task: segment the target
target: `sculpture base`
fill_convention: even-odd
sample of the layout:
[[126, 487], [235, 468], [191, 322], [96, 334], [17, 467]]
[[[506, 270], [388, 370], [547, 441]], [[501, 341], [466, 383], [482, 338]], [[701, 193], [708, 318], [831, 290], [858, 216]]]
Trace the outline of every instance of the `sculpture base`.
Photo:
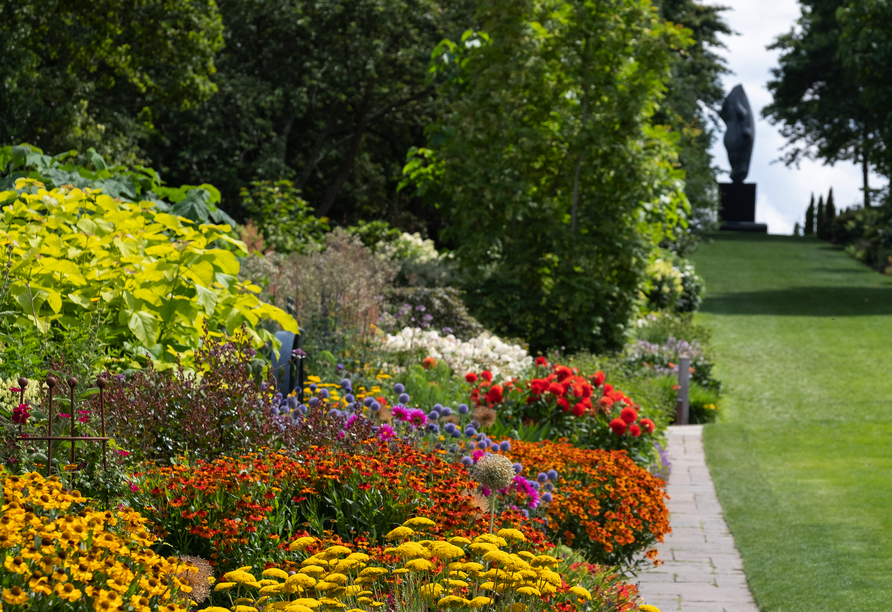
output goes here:
[[755, 233], [767, 233], [768, 231], [767, 224], [750, 222], [734, 222], [730, 223], [725, 223], [720, 226], [720, 231], [748, 232]]
[[721, 207], [719, 213], [719, 219], [723, 224], [732, 223], [755, 223], [756, 189], [756, 183], [719, 183]]

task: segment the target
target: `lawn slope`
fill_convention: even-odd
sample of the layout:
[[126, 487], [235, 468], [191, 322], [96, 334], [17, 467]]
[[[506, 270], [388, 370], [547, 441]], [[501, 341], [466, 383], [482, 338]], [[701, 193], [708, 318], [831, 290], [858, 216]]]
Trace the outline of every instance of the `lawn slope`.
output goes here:
[[721, 421], [705, 430], [707, 458], [730, 529], [734, 534], [754, 596], [763, 612], [818, 611], [837, 612], [887, 610], [892, 583], [892, 280], [866, 268], [827, 244], [814, 239], [759, 235], [725, 234], [702, 246], [693, 258], [709, 292], [697, 320], [711, 329], [718, 360], [717, 375], [727, 386]]

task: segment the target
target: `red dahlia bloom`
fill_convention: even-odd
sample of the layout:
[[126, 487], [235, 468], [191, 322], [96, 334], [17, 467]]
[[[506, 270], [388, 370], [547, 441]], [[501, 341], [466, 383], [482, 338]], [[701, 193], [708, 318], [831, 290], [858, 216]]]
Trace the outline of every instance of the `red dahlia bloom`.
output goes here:
[[489, 403], [501, 403], [503, 398], [502, 397], [502, 387], [499, 385], [494, 385], [489, 391], [486, 396], [486, 401]]
[[573, 408], [573, 412], [574, 416], [578, 417], [582, 417], [586, 411], [586, 407], [581, 403], [577, 403]]
[[641, 429], [647, 434], [653, 433], [655, 429], [655, 424], [651, 419], [645, 418], [640, 421]]
[[558, 400], [558, 404], [564, 412], [569, 412], [570, 410], [570, 405], [567, 399], [562, 397]]
[[493, 376], [491, 372], [487, 370], [485, 370], [479, 375], [483, 378], [488, 382], [492, 382]]
[[641, 430], [637, 424], [632, 424], [629, 428], [629, 432], [633, 437], [637, 437], [641, 435]]
[[614, 418], [609, 424], [610, 427], [616, 435], [623, 435], [626, 430], [626, 424], [623, 420], [619, 418]]
[[601, 371], [597, 371], [593, 378], [595, 385], [596, 386], [600, 387], [603, 383], [606, 377], [605, 374]]
[[561, 397], [564, 393], [564, 388], [561, 384], [557, 383], [551, 383], [548, 388], [548, 392]]
[[612, 385], [608, 383], [604, 387], [604, 395], [608, 395], [613, 392], [614, 389]]
[[546, 367], [548, 366], [548, 362], [546, 358], [544, 356], [540, 356], [535, 360], [535, 364], [538, 366]]
[[467, 373], [465, 376], [465, 380], [470, 383], [472, 383], [476, 382], [478, 378], [476, 373]]
[[625, 423], [629, 424], [633, 423], [637, 420], [638, 416], [637, 412], [634, 408], [630, 407], [625, 407], [621, 412], [620, 417]]

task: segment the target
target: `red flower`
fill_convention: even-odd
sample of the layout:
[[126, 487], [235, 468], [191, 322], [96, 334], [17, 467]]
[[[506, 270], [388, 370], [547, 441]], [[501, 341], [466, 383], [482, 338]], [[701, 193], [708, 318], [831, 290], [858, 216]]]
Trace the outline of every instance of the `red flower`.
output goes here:
[[577, 403], [573, 408], [573, 412], [574, 416], [578, 417], [582, 417], [586, 411], [586, 407], [581, 403]]
[[532, 393], [536, 395], [540, 395], [544, 393], [548, 390], [549, 386], [549, 382], [545, 379], [535, 379], [530, 382], [530, 388]]
[[614, 418], [609, 424], [610, 427], [616, 435], [623, 435], [626, 430], [626, 424], [623, 420], [619, 418]]
[[546, 367], [548, 366], [548, 362], [546, 358], [543, 356], [539, 356], [535, 361], [536, 366]]
[[638, 425], [634, 424], [632, 424], [629, 428], [630, 433], [633, 437], [637, 437], [641, 435], [641, 430]]
[[548, 388], [548, 392], [561, 397], [564, 393], [564, 388], [561, 384], [557, 383], [551, 383]]
[[480, 376], [486, 380], [487, 382], [491, 382], [493, 378], [493, 376], [491, 372], [487, 370], [485, 370], [481, 372]]
[[472, 383], [476, 382], [478, 378], [476, 373], [467, 373], [465, 376], [465, 380], [470, 383]]
[[621, 412], [620, 417], [625, 423], [629, 424], [633, 423], [637, 420], [638, 416], [637, 412], [634, 408], [630, 407], [625, 407]]
[[422, 361], [422, 365], [426, 370], [432, 368], [437, 368], [437, 360], [432, 357], [427, 357]]
[[645, 418], [640, 421], [641, 429], [647, 434], [653, 433], [655, 429], [655, 424], [651, 419]]
[[605, 407], [605, 409], [611, 408], [613, 406], [614, 402], [610, 397], [605, 396], [600, 399], [600, 404]]
[[485, 397], [486, 401], [491, 404], [497, 403], [501, 403], [503, 399], [502, 396], [502, 387], [499, 385], [494, 385], [488, 392]]
[[609, 384], [604, 385], [604, 395], [608, 395], [613, 392], [614, 389], [612, 385], [608, 383]]
[[600, 387], [603, 383], [606, 377], [602, 371], [598, 371], [593, 377], [593, 379], [595, 386]]

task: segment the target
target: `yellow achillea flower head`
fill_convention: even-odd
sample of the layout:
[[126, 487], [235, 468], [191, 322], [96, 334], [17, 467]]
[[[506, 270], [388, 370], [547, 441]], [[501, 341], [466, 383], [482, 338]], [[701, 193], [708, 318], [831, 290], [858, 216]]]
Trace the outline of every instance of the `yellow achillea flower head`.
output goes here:
[[315, 599], [309, 598], [300, 598], [292, 601], [291, 603], [308, 607], [313, 609], [320, 608], [321, 602]]
[[444, 590], [441, 585], [436, 583], [422, 585], [419, 591], [421, 595], [428, 598], [433, 598], [438, 597], [442, 594]]
[[400, 556], [407, 559], [418, 558], [428, 558], [432, 555], [427, 549], [420, 544], [415, 542], [405, 542], [396, 548], [395, 552]]
[[403, 523], [403, 526], [410, 527], [433, 527], [437, 524], [432, 520], [428, 518], [424, 517], [415, 517], [409, 519]]
[[289, 546], [289, 550], [293, 552], [297, 551], [301, 551], [308, 547], [311, 544], [315, 542], [315, 538], [309, 537], [302, 537], [293, 541]]
[[462, 606], [468, 606], [470, 602], [466, 599], [457, 596], [451, 595], [441, 598], [436, 604], [441, 607]]
[[433, 563], [425, 559], [414, 559], [406, 562], [406, 568], [411, 570], [418, 571], [425, 571], [432, 570], [434, 567]]
[[574, 586], [569, 589], [569, 592], [574, 594], [583, 599], [588, 601], [592, 599], [592, 595], [588, 590], [583, 587], [579, 586]]
[[214, 591], [226, 591], [238, 584], [235, 582], [220, 582], [214, 587]]
[[526, 541], [526, 537], [521, 531], [514, 529], [506, 528], [498, 530], [497, 535], [503, 538], [510, 543]]
[[470, 544], [471, 540], [460, 536], [456, 536], [449, 539], [448, 542], [458, 545], [458, 544], [465, 545]]
[[407, 526], [401, 526], [394, 529], [385, 535], [385, 539], [389, 540], [398, 539], [404, 539], [409, 537], [415, 534], [414, 530]]
[[261, 575], [266, 577], [275, 578], [286, 580], [290, 575], [286, 572], [278, 568], [269, 568], [264, 570]]
[[430, 547], [436, 557], [444, 560], [459, 557], [464, 555], [464, 551], [460, 548], [452, 544], [445, 542], [433, 542]]
[[389, 571], [385, 568], [377, 567], [370, 567], [362, 570], [359, 575], [362, 576], [376, 576], [385, 574]]
[[325, 581], [334, 583], [339, 584], [343, 584], [347, 582], [348, 578], [346, 575], [338, 573], [334, 573], [327, 575], [324, 579]]
[[532, 560], [531, 563], [534, 567], [539, 566], [553, 567], [559, 565], [559, 560], [552, 556], [548, 555], [539, 555]]
[[527, 586], [523, 586], [516, 589], [516, 592], [523, 595], [535, 596], [538, 597], [542, 595], [539, 590], [533, 587]]
[[470, 600], [469, 605], [474, 608], [481, 608], [491, 604], [493, 600], [491, 598], [483, 596], [473, 598], [474, 599]]
[[499, 547], [504, 547], [508, 545], [505, 539], [499, 536], [492, 534], [482, 534], [474, 538], [474, 543], [488, 543], [493, 544]]
[[472, 544], [467, 548], [476, 554], [484, 554], [490, 551], [497, 550], [498, 548], [495, 544], [482, 542], [478, 542]]
[[637, 609], [641, 612], [660, 612], [660, 611], [657, 607], [650, 605], [644, 604], [646, 605], [642, 605]]

